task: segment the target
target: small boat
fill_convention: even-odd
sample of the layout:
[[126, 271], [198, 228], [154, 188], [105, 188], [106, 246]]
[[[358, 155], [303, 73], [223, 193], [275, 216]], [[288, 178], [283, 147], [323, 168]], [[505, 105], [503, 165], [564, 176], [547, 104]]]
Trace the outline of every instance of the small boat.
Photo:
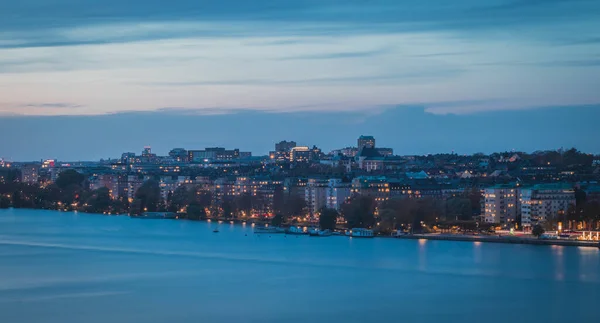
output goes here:
[[346, 232], [346, 236], [360, 238], [373, 238], [374, 236], [373, 230], [371, 230], [363, 228], [354, 228], [349, 231]]
[[308, 234], [312, 237], [325, 237], [330, 236], [332, 235], [332, 231], [328, 229], [324, 230], [318, 230], [312, 231]]
[[218, 233], [219, 231], [220, 230], [217, 229], [213, 230], [213, 233]]
[[291, 235], [306, 235], [307, 233], [307, 232], [303, 230], [303, 228], [295, 226], [291, 226], [285, 230], [285, 233]]
[[266, 227], [258, 227], [254, 228], [254, 233], [258, 234], [262, 234], [267, 233], [272, 234], [285, 233], [285, 230], [281, 228], [277, 227], [268, 227], [264, 226]]
[[178, 216], [174, 213], [170, 212], [145, 212], [139, 215], [131, 215], [129, 216], [133, 218], [148, 219], [174, 219]]

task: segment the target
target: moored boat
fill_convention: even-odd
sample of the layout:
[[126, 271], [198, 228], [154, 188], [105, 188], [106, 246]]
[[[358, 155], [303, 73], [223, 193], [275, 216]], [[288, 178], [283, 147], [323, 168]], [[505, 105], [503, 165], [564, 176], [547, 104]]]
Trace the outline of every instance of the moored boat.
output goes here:
[[285, 230], [281, 228], [277, 227], [268, 227], [264, 226], [266, 227], [258, 227], [254, 228], [254, 233], [259, 234], [266, 234], [264, 233], [274, 234], [285, 233]]
[[131, 215], [130, 217], [134, 218], [149, 219], [176, 219], [177, 217], [178, 216], [174, 213], [170, 212], [145, 212], [139, 215]]
[[352, 228], [352, 229], [346, 232], [346, 236], [360, 238], [373, 238], [374, 234], [373, 230], [362, 228]]
[[325, 237], [330, 236], [334, 233], [331, 230], [327, 229], [325, 230], [319, 230], [311, 231], [309, 234], [310, 236], [315, 237]]
[[306, 235], [307, 233], [302, 227], [294, 226], [290, 226], [289, 228], [285, 229], [285, 233], [291, 235]]

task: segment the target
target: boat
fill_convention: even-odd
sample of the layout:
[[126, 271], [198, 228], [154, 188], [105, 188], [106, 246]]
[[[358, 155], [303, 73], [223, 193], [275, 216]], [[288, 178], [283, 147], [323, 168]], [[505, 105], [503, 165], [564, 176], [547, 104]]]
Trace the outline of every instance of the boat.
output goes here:
[[371, 230], [363, 228], [352, 228], [352, 229], [346, 232], [346, 236], [360, 238], [373, 238], [374, 236], [373, 230]]
[[213, 233], [218, 233], [219, 231], [220, 230], [217, 229], [213, 230]]
[[285, 233], [291, 235], [306, 235], [307, 233], [302, 227], [292, 226], [286, 229], [285, 228]]
[[312, 237], [325, 237], [330, 236], [332, 235], [332, 231], [328, 229], [324, 230], [318, 230], [312, 231], [308, 234]]
[[266, 233], [270, 234], [274, 234], [285, 233], [285, 230], [281, 228], [277, 227], [270, 227], [264, 226], [266, 227], [255, 227], [254, 229], [254, 233], [259, 234], [266, 234]]
[[139, 215], [131, 215], [132, 218], [149, 219], [176, 219], [177, 217], [178, 216], [174, 213], [170, 212], [145, 212]]

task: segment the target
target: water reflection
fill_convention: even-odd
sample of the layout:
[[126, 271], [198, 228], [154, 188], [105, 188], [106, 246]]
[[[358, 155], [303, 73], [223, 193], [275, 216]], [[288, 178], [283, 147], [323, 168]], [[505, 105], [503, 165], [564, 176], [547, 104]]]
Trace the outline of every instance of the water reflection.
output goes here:
[[565, 279], [565, 275], [564, 252], [564, 246], [560, 246], [552, 245], [551, 248], [555, 263], [554, 276], [555, 280], [559, 281], [563, 281]]

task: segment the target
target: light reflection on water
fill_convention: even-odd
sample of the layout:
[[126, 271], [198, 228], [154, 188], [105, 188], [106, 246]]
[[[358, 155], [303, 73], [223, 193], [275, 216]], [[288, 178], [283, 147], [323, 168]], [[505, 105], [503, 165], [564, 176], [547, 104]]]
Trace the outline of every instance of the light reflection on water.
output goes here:
[[[307, 236], [253, 235], [253, 225], [136, 219], [58, 212], [0, 209], [0, 322], [66, 323], [75, 322], [248, 322], [305, 322], [310, 314], [310, 322], [365, 322], [402, 320], [412, 322], [480, 322], [483, 316], [487, 322], [525, 321], [533, 322], [574, 321], [589, 322], [600, 321], [594, 306], [600, 297], [600, 252], [593, 248], [555, 247], [468, 242], [390, 239], [350, 239], [345, 237], [312, 238]], [[553, 303], [576, 311], [531, 311], [531, 308], [554, 307]], [[499, 308], [512, 308], [501, 315], [488, 315]], [[211, 232], [220, 227], [219, 234]]]

